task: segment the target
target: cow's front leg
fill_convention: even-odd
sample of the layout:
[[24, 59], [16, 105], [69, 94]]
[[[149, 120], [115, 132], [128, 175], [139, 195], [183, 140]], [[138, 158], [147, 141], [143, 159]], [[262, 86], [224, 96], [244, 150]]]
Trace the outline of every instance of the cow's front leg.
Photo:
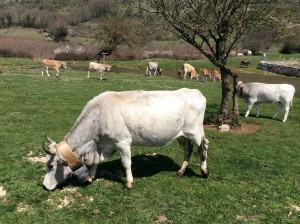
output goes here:
[[130, 189], [132, 188], [133, 181], [133, 177], [131, 167], [132, 162], [131, 159], [131, 153], [130, 146], [127, 146], [120, 148], [120, 150], [119, 150], [121, 158], [122, 164], [125, 170], [126, 176], [126, 183], [124, 185], [125, 188]]
[[91, 183], [92, 183], [92, 182], [95, 177], [98, 165], [100, 161], [100, 157], [98, 152], [95, 152], [94, 154], [94, 158], [92, 166], [90, 168], [89, 175], [87, 179], [88, 182]]
[[59, 69], [57, 68], [55, 68], [56, 72], [56, 77], [60, 76], [59, 75]]
[[[284, 107], [282, 103], [280, 102], [278, 102], [278, 108], [276, 112], [272, 118], [273, 119], [275, 119], [278, 115], [283, 109]], [[285, 120], [283, 120], [284, 123], [286, 119], [284, 117]]]
[[282, 121], [285, 122], [287, 119], [290, 109], [290, 105], [288, 104], [287, 103], [284, 107], [285, 111], [285, 113], [284, 117]]
[[208, 145], [209, 141], [204, 137], [201, 144], [198, 148], [198, 150], [200, 157], [200, 166], [201, 172], [203, 176], [203, 177], [207, 178], [209, 174], [207, 166], [207, 161], [206, 163], [207, 157]]
[[191, 140], [188, 139], [182, 136], [183, 137], [179, 137], [178, 140], [179, 144], [183, 147], [184, 153], [184, 161], [180, 169], [176, 174], [178, 175], [176, 176], [182, 177], [184, 175], [189, 164], [190, 158], [192, 151], [193, 145], [191, 141]]
[[252, 108], [254, 103], [253, 102], [249, 102], [248, 104], [248, 108], [246, 113], [245, 116], [246, 117], [248, 117], [249, 113]]

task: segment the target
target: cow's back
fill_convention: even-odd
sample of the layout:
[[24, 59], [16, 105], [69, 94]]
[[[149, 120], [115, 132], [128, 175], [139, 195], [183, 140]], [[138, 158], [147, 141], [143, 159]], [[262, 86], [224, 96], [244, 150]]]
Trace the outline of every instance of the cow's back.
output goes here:
[[98, 108], [99, 118], [101, 119], [99, 129], [99, 134], [110, 138], [130, 139], [133, 145], [144, 145], [151, 146], [164, 145], [193, 128], [193, 131], [203, 124], [204, 115], [206, 104], [206, 98], [197, 90], [185, 89], [181, 89], [176, 91], [140, 91], [118, 92], [107, 92], [100, 95], [95, 98], [89, 103], [89, 107]]
[[149, 70], [154, 70], [159, 68], [158, 62], [147, 62], [147, 66]]

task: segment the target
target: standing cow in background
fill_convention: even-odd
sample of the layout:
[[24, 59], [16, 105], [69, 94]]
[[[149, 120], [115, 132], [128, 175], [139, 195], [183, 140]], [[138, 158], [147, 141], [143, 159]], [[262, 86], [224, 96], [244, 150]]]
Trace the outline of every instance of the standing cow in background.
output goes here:
[[[180, 169], [176, 175], [183, 176], [189, 163], [192, 152], [193, 145], [197, 146], [197, 151], [200, 157], [200, 167], [203, 177], [208, 177], [207, 160], [208, 141], [205, 137], [203, 125], [204, 117], [206, 106], [206, 99], [199, 90], [183, 88], [175, 91], [139, 91], [117, 92], [106, 92], [99, 95], [87, 103], [70, 132], [66, 135], [65, 139], [58, 144], [50, 139], [51, 144], [47, 147], [43, 147], [48, 156], [46, 171], [43, 184], [47, 190], [53, 190], [61, 183], [72, 176], [76, 172], [84, 166], [84, 160], [81, 156], [98, 151], [100, 157], [99, 161], [109, 158], [117, 151], [120, 155], [121, 159], [126, 175], [126, 180], [125, 187], [132, 188], [133, 180], [131, 168], [131, 146], [150, 146], [154, 147], [167, 145], [177, 138], [184, 151], [184, 160]], [[94, 165], [97, 158], [93, 155], [91, 160]]]
[[247, 68], [248, 66], [249, 64], [250, 66], [251, 62], [247, 60], [242, 60], [240, 63], [240, 67], [244, 67]]
[[59, 75], [59, 70], [62, 69], [66, 69], [67, 67], [66, 62], [64, 61], [60, 61], [47, 59], [43, 59], [42, 62], [43, 66], [42, 73], [42, 78], [44, 74], [44, 72], [45, 70], [49, 78], [50, 76], [48, 72], [48, 69], [49, 67], [55, 69], [57, 73], [56, 76], [57, 78]]
[[221, 83], [221, 74], [219, 70], [212, 69], [212, 73], [211, 71], [213, 80], [214, 82], [216, 79], [220, 81]]
[[90, 74], [91, 71], [95, 71], [100, 73], [100, 80], [103, 80], [103, 74], [105, 74], [105, 72], [110, 71], [110, 70], [112, 66], [110, 65], [97, 63], [95, 62], [90, 62], [88, 72], [87, 78], [89, 78]]
[[287, 119], [289, 111], [292, 105], [293, 95], [294, 97], [295, 90], [294, 86], [287, 84], [276, 84], [254, 83], [247, 83], [243, 84], [243, 82], [239, 80], [238, 84], [239, 90], [239, 94], [244, 100], [248, 105], [248, 109], [245, 115], [246, 118], [249, 114], [250, 110], [252, 109], [253, 105], [256, 105], [256, 116], [259, 117], [259, 103], [273, 103], [278, 102], [278, 109], [272, 118], [275, 119], [278, 114], [285, 108], [285, 114], [283, 120], [284, 123]]
[[197, 80], [199, 80], [199, 74], [197, 74], [196, 70], [192, 65], [185, 63], [182, 68], [184, 73], [184, 79], [186, 79], [186, 75], [189, 74], [192, 81], [193, 77], [194, 78]]
[[200, 70], [203, 76], [203, 79], [206, 83], [208, 78], [211, 79], [212, 78], [212, 74], [210, 73], [212, 73], [212, 69], [208, 68], [200, 68]]
[[147, 62], [146, 75], [147, 76], [149, 72], [150, 77], [151, 76], [153, 71], [154, 71], [154, 77], [156, 74], [157, 71], [159, 75], [162, 75], [162, 70], [159, 65], [158, 62]]

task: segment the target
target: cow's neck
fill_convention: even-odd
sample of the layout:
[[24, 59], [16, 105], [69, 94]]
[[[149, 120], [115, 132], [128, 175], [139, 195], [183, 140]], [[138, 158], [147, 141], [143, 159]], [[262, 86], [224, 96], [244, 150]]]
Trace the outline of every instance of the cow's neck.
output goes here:
[[[88, 120], [85, 120], [85, 121], [77, 123], [76, 123], [68, 134], [65, 139], [66, 141], [72, 149], [73, 151], [77, 151], [77, 149], [84, 145], [92, 140], [95, 140], [95, 129], [92, 124], [88, 124]], [[88, 127], [90, 128], [85, 128]]]

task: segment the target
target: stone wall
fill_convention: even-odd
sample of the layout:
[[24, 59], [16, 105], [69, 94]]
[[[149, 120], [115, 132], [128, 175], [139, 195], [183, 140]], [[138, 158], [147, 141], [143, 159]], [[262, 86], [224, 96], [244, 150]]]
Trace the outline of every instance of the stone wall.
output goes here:
[[257, 68], [262, 70], [271, 72], [279, 74], [291, 76], [300, 77], [300, 68], [298, 67], [295, 67], [295, 64], [296, 65], [300, 66], [298, 62], [288, 62], [270, 61], [260, 61], [257, 67]]

